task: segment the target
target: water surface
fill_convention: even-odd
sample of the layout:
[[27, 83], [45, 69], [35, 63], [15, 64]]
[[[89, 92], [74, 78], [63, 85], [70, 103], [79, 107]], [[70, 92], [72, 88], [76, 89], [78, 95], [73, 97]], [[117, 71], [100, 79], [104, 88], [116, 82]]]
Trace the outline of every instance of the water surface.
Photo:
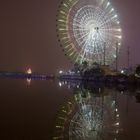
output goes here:
[[102, 140], [140, 140], [140, 105], [139, 101], [140, 91], [137, 87], [117, 86], [110, 86], [106, 87], [102, 84], [89, 84], [73, 83], [53, 81], [27, 80], [28, 80], [0, 79], [0, 135], [2, 140], [49, 140], [53, 139], [76, 140], [89, 140], [93, 139]]

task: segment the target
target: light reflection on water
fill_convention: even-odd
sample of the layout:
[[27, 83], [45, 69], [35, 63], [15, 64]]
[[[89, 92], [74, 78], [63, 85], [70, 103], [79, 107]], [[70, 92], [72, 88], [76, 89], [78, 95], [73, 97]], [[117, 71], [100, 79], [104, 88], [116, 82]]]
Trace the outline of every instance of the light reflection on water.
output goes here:
[[[59, 87], [66, 87], [69, 89], [73, 90], [73, 96], [71, 99], [64, 103], [58, 114], [56, 122], [55, 131], [53, 139], [72, 140], [107, 140], [130, 139], [135, 137], [135, 139], [139, 139], [138, 130], [135, 131], [136, 135], [129, 133], [129, 126], [131, 129], [131, 123], [129, 124], [128, 120], [130, 119], [128, 113], [132, 111], [129, 109], [129, 102], [134, 101], [133, 100], [133, 96], [138, 104], [140, 96], [139, 91], [136, 87], [133, 87], [128, 90], [127, 85], [109, 85], [112, 87], [105, 87], [104, 84], [98, 83], [87, 83], [64, 81], [59, 81]], [[139, 111], [140, 111], [140, 106], [137, 104], [133, 104], [130, 107], [135, 108], [135, 106], [139, 106]], [[134, 113], [140, 116], [140, 112], [136, 112]], [[132, 123], [134, 118], [130, 118]], [[123, 107], [123, 113], [121, 108]], [[139, 125], [139, 131], [140, 129], [140, 124]], [[138, 121], [140, 123], [140, 118]], [[126, 123], [128, 123], [126, 127]], [[131, 101], [130, 100], [131, 97]]]
[[89, 140], [93, 139], [102, 140], [139, 140], [140, 136], [140, 88], [124, 85], [105, 85], [101, 83], [88, 83], [61, 81], [50, 81], [18, 79], [0, 79], [0, 135], [1, 135], [0, 139], [5, 140], [49, 140], [53, 139], [64, 140]]

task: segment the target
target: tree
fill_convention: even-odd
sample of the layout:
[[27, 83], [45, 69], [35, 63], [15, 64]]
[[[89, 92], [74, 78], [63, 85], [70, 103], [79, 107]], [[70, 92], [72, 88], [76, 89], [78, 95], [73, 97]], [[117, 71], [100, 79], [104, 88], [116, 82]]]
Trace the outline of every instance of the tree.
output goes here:
[[135, 71], [137, 75], [139, 75], [140, 77], [140, 65], [139, 65], [136, 67], [136, 71]]
[[74, 72], [78, 73], [76, 72], [80, 71], [80, 65], [77, 63], [75, 63], [74, 66]]

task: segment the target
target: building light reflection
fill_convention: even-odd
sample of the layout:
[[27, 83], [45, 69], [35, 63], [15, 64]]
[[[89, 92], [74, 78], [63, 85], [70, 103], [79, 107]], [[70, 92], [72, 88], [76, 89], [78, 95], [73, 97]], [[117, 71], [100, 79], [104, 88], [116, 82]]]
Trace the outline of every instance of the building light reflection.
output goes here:
[[31, 78], [27, 78], [26, 80], [28, 85], [32, 84], [31, 83]]
[[59, 83], [59, 87], [62, 87], [62, 83], [60, 81]]

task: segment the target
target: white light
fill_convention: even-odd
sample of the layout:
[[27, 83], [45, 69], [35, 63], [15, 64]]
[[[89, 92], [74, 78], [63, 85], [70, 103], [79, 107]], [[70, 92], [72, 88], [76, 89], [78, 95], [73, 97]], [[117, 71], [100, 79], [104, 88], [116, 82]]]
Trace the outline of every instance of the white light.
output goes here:
[[62, 14], [66, 14], [64, 11], [60, 11]]
[[119, 46], [121, 46], [121, 43], [118, 43]]
[[115, 115], [118, 117], [119, 117], [119, 114]]
[[118, 38], [122, 39], [122, 36], [118, 36]]
[[121, 124], [118, 122], [114, 125], [119, 126]]
[[65, 21], [61, 19], [57, 21], [64, 22], [65, 22]]
[[113, 101], [112, 104], [113, 106], [115, 103], [115, 101]]
[[122, 39], [122, 36], [116, 36], [117, 38]]
[[64, 3], [64, 6], [67, 7], [68, 7], [67, 4]]
[[64, 72], [61, 70], [60, 69], [59, 74], [62, 74]]
[[62, 87], [62, 83], [60, 82], [59, 81], [59, 86]]
[[117, 29], [117, 31], [121, 32], [123, 30], [121, 29]]
[[117, 20], [117, 24], [120, 24], [119, 20], [118, 22]]
[[110, 2], [107, 2], [107, 8], [110, 4]]
[[58, 30], [63, 31], [66, 29], [61, 28]]
[[114, 7], [113, 9], [112, 7], [111, 12], [114, 11]]
[[112, 56], [115, 58], [118, 56], [114, 55]]
[[115, 18], [119, 17], [118, 16], [117, 13], [114, 17]]
[[121, 74], [124, 74], [124, 70], [121, 70]]
[[116, 107], [115, 111], [117, 112], [118, 110]]

